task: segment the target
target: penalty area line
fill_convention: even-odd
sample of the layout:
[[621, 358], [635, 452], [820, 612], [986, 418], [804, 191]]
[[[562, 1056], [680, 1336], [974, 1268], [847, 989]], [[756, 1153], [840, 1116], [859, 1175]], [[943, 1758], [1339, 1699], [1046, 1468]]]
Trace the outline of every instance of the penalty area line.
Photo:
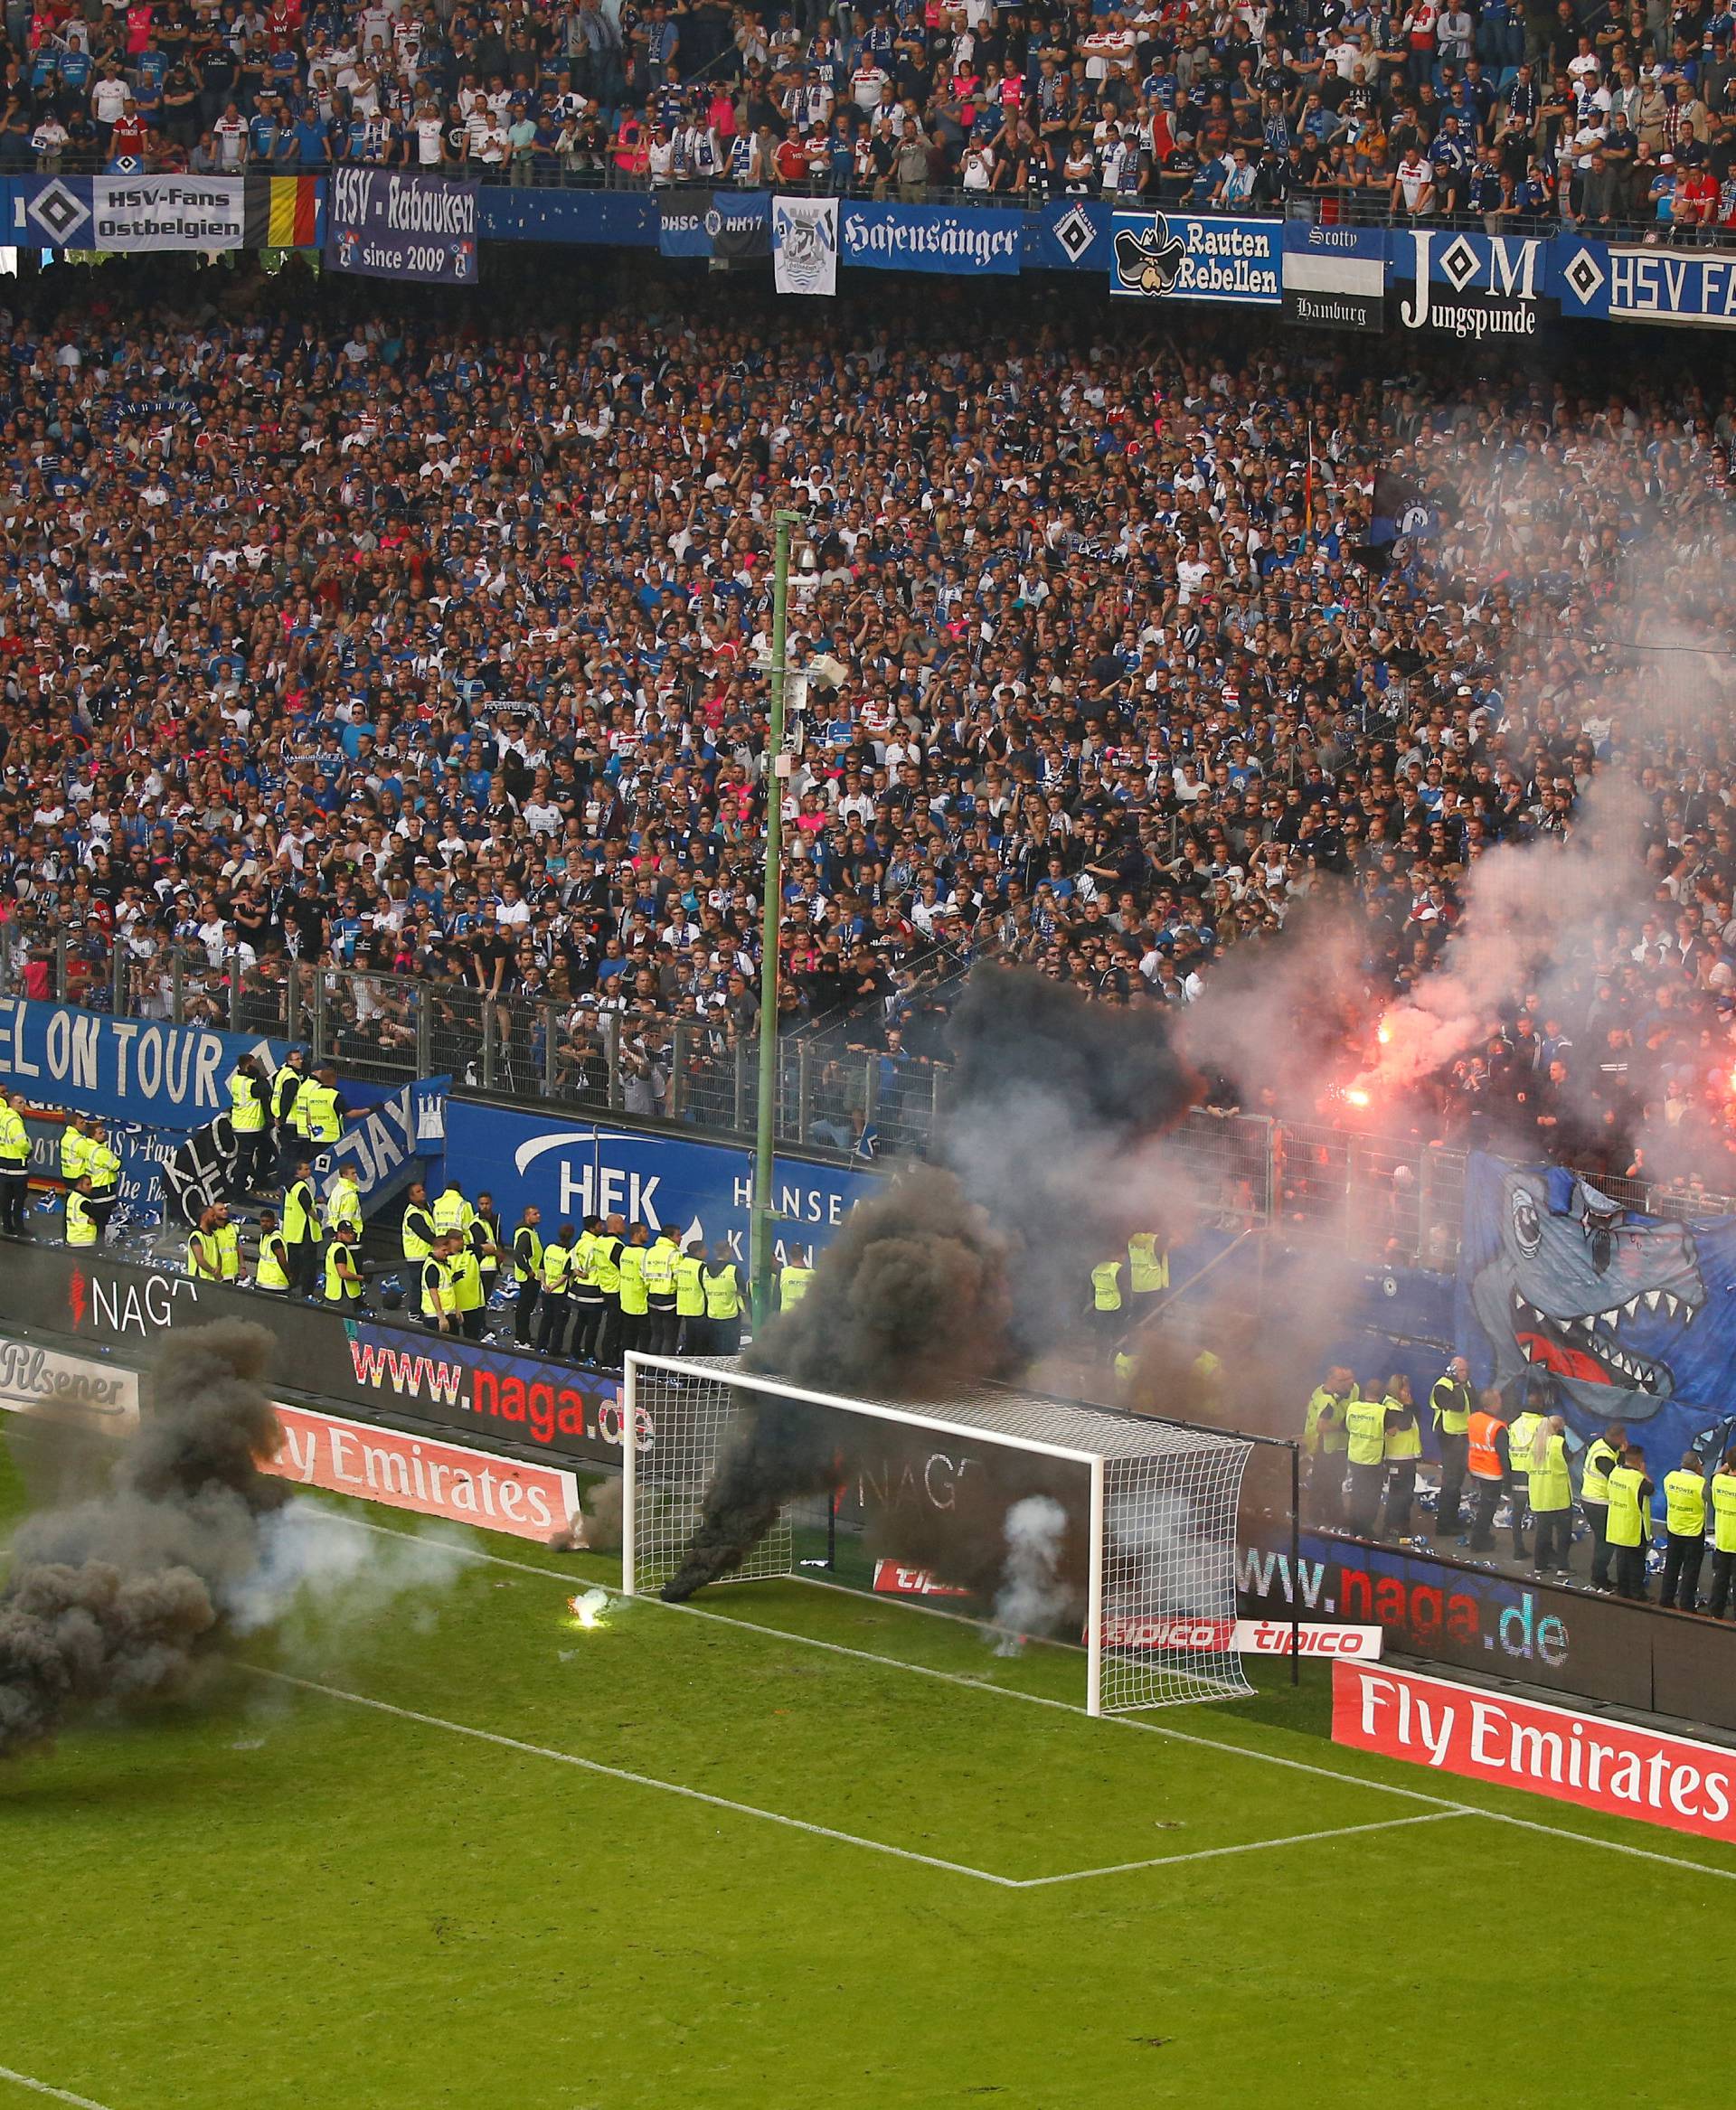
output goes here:
[[537, 1757], [623, 1783], [654, 1790], [824, 1839], [1008, 1889], [1021, 1888], [1017, 1880], [833, 1828], [489, 1730], [437, 1717], [339, 1687], [258, 1665], [241, 1664], [252, 1674], [319, 1696], [361, 1707], [427, 1728], [437, 1729], [527, 1756]]
[[1165, 1869], [1172, 1866], [1379, 1832], [1478, 1813], [1471, 1810], [1448, 1807], [1403, 1817], [1219, 1846], [1127, 1862], [1025, 1879], [1016, 1886], [1024, 1889], [1033, 1889], [1125, 1873]]
[[[617, 1587], [607, 1594], [625, 1604], [644, 1604], [808, 1648], [908, 1672], [930, 1680], [1134, 1731], [1428, 1805], [1438, 1813], [1467, 1814], [1570, 1842], [1727, 1880], [1736, 1880], [1736, 1871], [1682, 1854], [1665, 1852], [1480, 1805], [1453, 1801], [1448, 1797], [1231, 1740], [1205, 1736], [1119, 1712], [1091, 1718], [1074, 1703], [797, 1633], [688, 1604], [669, 1605], [654, 1597], [627, 1597]], [[571, 1587], [583, 1579], [565, 1571], [505, 1558], [481, 1548], [446, 1546], [455, 1558], [498, 1567]], [[416, 1535], [353, 1516], [358, 1529], [383, 1536], [403, 1539]]]
[[0, 2066], [0, 2079], [58, 2102], [75, 2106], [75, 2110], [106, 2110], [106, 2106], [82, 2096], [35, 2079], [6, 2067]]

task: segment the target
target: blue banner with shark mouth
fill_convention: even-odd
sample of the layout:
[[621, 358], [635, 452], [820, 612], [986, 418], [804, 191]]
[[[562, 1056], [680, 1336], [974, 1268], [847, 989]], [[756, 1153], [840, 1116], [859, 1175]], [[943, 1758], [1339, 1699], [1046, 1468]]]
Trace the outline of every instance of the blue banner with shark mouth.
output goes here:
[[1519, 1167], [1477, 1153], [1468, 1161], [1456, 1316], [1457, 1339], [1478, 1384], [1499, 1383], [1541, 1405], [1545, 1395], [1581, 1440], [1618, 1419], [1646, 1449], [1649, 1467], [1659, 1479], [1693, 1446], [1705, 1452], [1727, 1443], [1736, 1410], [1736, 1217], [1673, 1221], [1628, 1211], [1584, 1178], [1558, 1166]]

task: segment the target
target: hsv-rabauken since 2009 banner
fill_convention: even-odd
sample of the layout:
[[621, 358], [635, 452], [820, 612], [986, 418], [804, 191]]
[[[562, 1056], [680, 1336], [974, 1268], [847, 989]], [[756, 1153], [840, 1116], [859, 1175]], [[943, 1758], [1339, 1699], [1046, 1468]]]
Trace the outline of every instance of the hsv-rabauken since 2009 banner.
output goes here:
[[335, 169], [328, 184], [326, 258], [328, 268], [352, 275], [461, 286], [476, 283], [478, 187], [437, 176], [373, 168]]

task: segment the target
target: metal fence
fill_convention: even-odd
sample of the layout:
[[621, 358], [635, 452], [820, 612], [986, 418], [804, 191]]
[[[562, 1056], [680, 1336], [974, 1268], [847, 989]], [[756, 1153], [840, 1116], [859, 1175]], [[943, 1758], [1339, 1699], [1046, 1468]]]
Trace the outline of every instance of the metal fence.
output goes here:
[[[1467, 1152], [1419, 1138], [1382, 1137], [1329, 1126], [1245, 1116], [1218, 1116], [1195, 1109], [1176, 1131], [1172, 1147], [1192, 1182], [1192, 1204], [1205, 1223], [1224, 1229], [1270, 1229], [1290, 1242], [1332, 1245], [1350, 1257], [1453, 1271], [1463, 1235]], [[1736, 1200], [1690, 1182], [1662, 1183], [1588, 1174], [1610, 1199], [1639, 1213], [1675, 1219], [1736, 1213]]]
[[[449, 1073], [460, 1086], [594, 1114], [618, 1113], [747, 1141], [756, 1133], [759, 1095], [759, 1040], [720, 1015], [646, 1018], [581, 1003], [496, 996], [462, 983], [307, 966], [278, 954], [248, 964], [200, 947], [128, 938], [100, 953], [60, 925], [20, 918], [0, 928], [0, 994], [301, 1042], [346, 1074], [380, 1082]], [[779, 1037], [774, 1131], [779, 1143], [835, 1156], [920, 1156], [930, 1144], [944, 1069], [925, 1060], [851, 1047], [849, 1022], [796, 1027]]]
[[[100, 953], [61, 923], [24, 918], [0, 926], [0, 994], [302, 1042], [345, 1073], [382, 1083], [449, 1073], [458, 1086], [596, 1115], [619, 1114], [746, 1143], [756, 1134], [760, 1044], [723, 1015], [646, 1018], [585, 1003], [498, 997], [460, 983], [309, 966], [277, 954], [241, 966], [200, 947], [128, 938]], [[1419, 1138], [1385, 1137], [1328, 1125], [1194, 1109], [1170, 1139], [1200, 1219], [1222, 1229], [1275, 1230], [1288, 1241], [1331, 1244], [1351, 1256], [1452, 1270], [1462, 1237], [1467, 1152]], [[779, 1037], [773, 1132], [780, 1144], [838, 1158], [924, 1156], [939, 1128], [949, 1072], [944, 1064], [853, 1048], [846, 1023], [798, 1026]], [[1596, 1184], [1627, 1208], [1663, 1218], [1736, 1213], [1736, 1200], [1691, 1182], [1653, 1182], [1597, 1174]], [[962, 980], [962, 964], [940, 977]]]

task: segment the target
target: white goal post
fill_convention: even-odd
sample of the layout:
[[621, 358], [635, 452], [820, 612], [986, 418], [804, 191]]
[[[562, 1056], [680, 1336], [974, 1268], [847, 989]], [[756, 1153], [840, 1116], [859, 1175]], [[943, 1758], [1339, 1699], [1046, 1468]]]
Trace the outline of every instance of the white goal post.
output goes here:
[[[626, 1595], [656, 1594], [681, 1572], [714, 1489], [759, 1478], [764, 1500], [739, 1562], [709, 1580], [749, 1580], [801, 1574], [803, 1542], [817, 1556], [845, 1541], [867, 1587], [879, 1553], [926, 1571], [939, 1587], [966, 1582], [990, 1627], [1084, 1644], [1088, 1712], [1127, 1711], [1250, 1692], [1234, 1642], [1236, 1519], [1250, 1438], [990, 1387], [910, 1403], [831, 1395], [742, 1370], [738, 1361], [633, 1353], [625, 1364], [621, 1583]], [[767, 1455], [780, 1463], [793, 1445], [806, 1465], [805, 1484], [788, 1490], [759, 1471]]]

